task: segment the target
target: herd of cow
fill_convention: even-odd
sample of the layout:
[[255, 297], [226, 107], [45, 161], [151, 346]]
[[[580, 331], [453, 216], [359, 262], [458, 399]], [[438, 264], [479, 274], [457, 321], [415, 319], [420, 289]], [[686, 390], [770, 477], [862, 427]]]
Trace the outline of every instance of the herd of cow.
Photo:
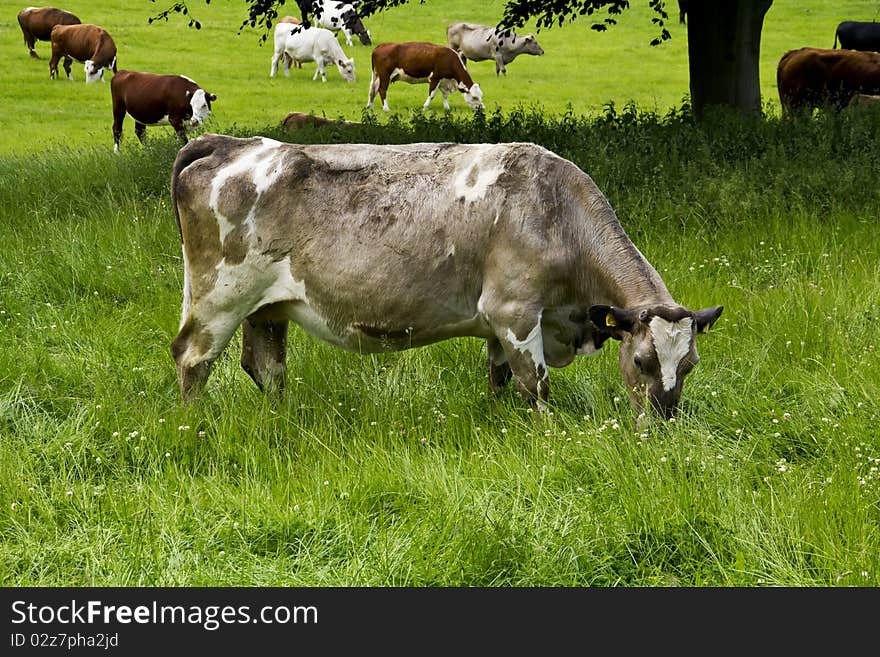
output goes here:
[[[401, 350], [466, 335], [485, 339], [489, 392], [499, 392], [510, 379], [532, 407], [545, 410], [549, 394], [549, 367], [565, 367], [579, 355], [597, 354], [609, 338], [620, 342], [619, 365], [633, 409], [643, 418], [675, 416], [685, 378], [697, 363], [696, 337], [717, 322], [723, 306], [691, 310], [675, 302], [659, 274], [630, 240], [609, 203], [590, 177], [574, 164], [535, 144], [288, 144], [263, 137], [239, 138], [207, 133], [180, 148], [172, 168], [171, 195], [183, 251], [183, 305], [179, 330], [171, 345], [181, 394], [187, 403], [199, 397], [214, 364], [240, 325], [242, 329], [241, 366], [262, 390], [283, 391], [289, 320], [328, 343], [360, 353]], [[141, 140], [146, 125], [167, 119], [186, 143], [184, 122], [201, 123], [216, 98], [185, 77], [115, 70], [115, 47], [105, 31], [58, 10], [28, 8], [18, 16], [31, 55], [35, 39], [51, 40], [53, 78], [60, 58], [83, 60], [88, 80], [100, 79], [104, 68], [113, 70], [114, 139], [118, 148], [122, 116], [132, 115]], [[497, 76], [518, 52], [543, 54], [535, 39], [460, 22], [447, 29], [448, 45], [417, 42], [382, 44], [373, 49], [369, 104], [378, 92], [386, 110], [388, 85], [395, 80], [429, 83], [428, 104], [439, 87], [444, 97], [458, 89], [473, 108], [482, 106], [481, 92], [465, 70], [465, 59], [495, 59]], [[779, 89], [786, 112], [824, 100], [838, 106], [857, 94], [875, 93], [880, 77], [880, 54], [846, 49], [852, 42], [842, 24], [841, 50], [803, 49], [786, 53], [779, 64]], [[370, 45], [370, 36], [352, 12], [323, 28], [282, 21], [277, 28], [271, 75], [281, 61], [287, 74], [291, 63], [316, 60], [316, 78], [332, 62], [346, 79], [354, 64], [335, 39], [334, 27]], [[290, 125], [322, 125], [315, 117], [290, 114]]]

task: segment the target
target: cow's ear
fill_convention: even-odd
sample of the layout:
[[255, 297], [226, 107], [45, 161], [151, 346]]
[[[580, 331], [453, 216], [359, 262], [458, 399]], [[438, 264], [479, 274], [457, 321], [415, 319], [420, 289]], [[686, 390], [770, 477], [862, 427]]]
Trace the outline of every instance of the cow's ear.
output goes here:
[[719, 305], [714, 307], [706, 308], [696, 311], [694, 314], [698, 333], [706, 333], [714, 324], [720, 316], [724, 307]]
[[215, 94], [207, 94], [206, 96], [209, 102], [213, 102], [217, 99], [217, 95]]
[[636, 313], [631, 310], [623, 309], [607, 305], [598, 304], [590, 306], [589, 311], [590, 320], [600, 332], [604, 332], [618, 340], [623, 340], [624, 333], [631, 332], [637, 317]]

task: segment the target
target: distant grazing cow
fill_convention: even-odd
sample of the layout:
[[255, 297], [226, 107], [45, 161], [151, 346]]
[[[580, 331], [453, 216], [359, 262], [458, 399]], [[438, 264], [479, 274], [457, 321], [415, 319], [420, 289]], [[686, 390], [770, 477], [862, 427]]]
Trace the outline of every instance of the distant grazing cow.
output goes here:
[[362, 45], [371, 45], [371, 39], [368, 31], [363, 24], [361, 19], [352, 4], [341, 2], [337, 0], [315, 0], [312, 12], [314, 19], [315, 25], [331, 30], [335, 33], [341, 30], [346, 38], [346, 45], [353, 46], [352, 34], [357, 35]]
[[58, 25], [53, 28], [50, 35], [52, 54], [49, 64], [50, 78], [56, 78], [58, 63], [63, 56], [63, 65], [68, 79], [73, 80], [71, 73], [72, 58], [84, 64], [84, 70], [87, 84], [99, 80], [103, 81], [104, 69], [112, 70], [115, 74], [117, 69], [116, 58], [117, 50], [113, 40], [105, 29], [93, 24], [75, 24], [71, 25]]
[[449, 110], [448, 95], [456, 90], [461, 91], [467, 104], [474, 110], [483, 108], [482, 92], [479, 85], [474, 82], [456, 52], [447, 46], [425, 42], [382, 43], [372, 51], [372, 74], [367, 107], [371, 107], [377, 92], [383, 103], [383, 109], [388, 112], [387, 91], [391, 82], [400, 81], [412, 84], [428, 82], [429, 86], [429, 95], [423, 106], [426, 110], [439, 87], [442, 94], [444, 107]]
[[498, 30], [494, 27], [458, 22], [447, 26], [447, 44], [462, 57], [462, 61], [469, 59], [475, 61], [494, 60], [496, 64], [496, 75], [506, 74], [506, 64], [511, 63], [519, 54], [543, 55], [544, 51], [532, 34], [518, 36], [511, 30]]
[[274, 40], [274, 51], [270, 71], [270, 78], [275, 76], [279, 60], [282, 64], [285, 76], [289, 76], [289, 63], [316, 61], [316, 68], [313, 80], [317, 80], [318, 74], [326, 82], [325, 66], [335, 64], [343, 78], [349, 82], [355, 82], [354, 59], [346, 56], [332, 31], [317, 27], [305, 28], [299, 25], [278, 24], [275, 29]]
[[183, 143], [187, 143], [186, 131], [201, 125], [211, 112], [211, 104], [218, 96], [206, 92], [191, 79], [180, 75], [159, 75], [143, 72], [120, 70], [111, 80], [111, 92], [114, 122], [113, 126], [114, 150], [118, 152], [125, 115], [131, 116], [135, 122], [135, 134], [143, 144], [145, 139], [146, 125], [170, 124]]
[[630, 240], [608, 202], [591, 178], [574, 164], [537, 145], [526, 143], [476, 144], [431, 143], [299, 145], [258, 137], [245, 139], [211, 134], [199, 136], [179, 151], [173, 167], [170, 189], [183, 249], [183, 306], [179, 331], [171, 346], [183, 400], [193, 402], [203, 389], [215, 360], [221, 355], [240, 324], [243, 331], [241, 365], [260, 388], [279, 393], [283, 390], [289, 319], [329, 344], [359, 353], [399, 351], [457, 337], [472, 336], [486, 340], [489, 390], [497, 393], [513, 376], [520, 394], [540, 411], [549, 399], [549, 367], [565, 367], [579, 355], [594, 355], [610, 337], [620, 341], [620, 369], [636, 413], [675, 415], [685, 377], [697, 363], [696, 335], [709, 329], [722, 313], [722, 306], [693, 311], [676, 303], [656, 270]]
[[835, 49], [828, 50], [807, 47], [785, 53], [779, 62], [777, 69], [777, 85], [784, 116], [799, 112], [811, 113], [813, 109], [827, 106], [838, 111], [844, 108], [856, 94], [880, 95], [880, 53]]
[[837, 48], [839, 38], [841, 48], [865, 51], [880, 51], [880, 23], [876, 22], [868, 22], [844, 21], [839, 24], [835, 33], [834, 48]]
[[56, 25], [64, 25], [81, 24], [80, 19], [75, 15], [64, 10], [52, 7], [28, 7], [19, 12], [17, 18], [22, 31], [25, 43], [31, 57], [39, 58], [34, 48], [36, 40], [50, 41], [51, 30]]
[[361, 126], [358, 122], [335, 120], [300, 112], [289, 112], [282, 121], [282, 128], [286, 131], [293, 131], [304, 128], [341, 127], [343, 128], [348, 127]]

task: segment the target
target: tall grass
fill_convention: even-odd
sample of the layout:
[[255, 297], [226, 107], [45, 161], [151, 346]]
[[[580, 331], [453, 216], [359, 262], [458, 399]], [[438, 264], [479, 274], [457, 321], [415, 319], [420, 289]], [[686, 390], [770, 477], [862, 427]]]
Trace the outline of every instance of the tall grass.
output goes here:
[[[168, 177], [177, 145], [169, 136], [115, 156], [102, 147], [0, 157], [0, 581], [7, 585], [364, 585], [877, 586], [880, 582], [880, 455], [877, 321], [880, 315], [880, 244], [877, 240], [880, 113], [868, 111], [793, 123], [717, 116], [696, 128], [686, 106], [663, 114], [609, 104], [598, 117], [547, 114], [528, 106], [471, 117], [422, 114], [381, 125], [369, 118], [355, 131], [305, 130], [294, 136], [308, 142], [534, 141], [581, 165], [605, 192], [634, 242], [660, 272], [677, 301], [694, 308], [723, 303], [725, 311], [716, 327], [698, 341], [702, 361], [686, 383], [680, 420], [638, 431], [617, 370], [617, 346], [551, 374], [551, 414], [536, 420], [513, 392], [488, 398], [482, 342], [466, 338], [395, 354], [360, 356], [336, 350], [292, 327], [288, 358], [289, 394], [279, 405], [261, 395], [238, 366], [239, 337], [218, 361], [202, 404], [182, 408], [168, 347], [179, 322], [182, 275], [178, 231], [169, 206]], [[270, 126], [259, 133], [291, 140]]]

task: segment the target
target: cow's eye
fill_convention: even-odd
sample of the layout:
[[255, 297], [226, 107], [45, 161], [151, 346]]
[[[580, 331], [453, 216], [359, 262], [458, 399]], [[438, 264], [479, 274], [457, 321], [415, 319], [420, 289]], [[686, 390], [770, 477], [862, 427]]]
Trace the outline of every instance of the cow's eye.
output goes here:
[[635, 366], [638, 370], [642, 371], [644, 370], [642, 358], [638, 356], [635, 356], [633, 360]]

